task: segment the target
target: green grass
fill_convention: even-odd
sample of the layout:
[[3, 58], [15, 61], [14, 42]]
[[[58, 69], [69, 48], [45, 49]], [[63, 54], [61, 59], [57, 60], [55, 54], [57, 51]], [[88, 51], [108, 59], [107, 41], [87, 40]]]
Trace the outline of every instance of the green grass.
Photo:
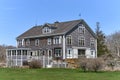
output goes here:
[[5, 68], [7, 69], [3, 68], [5, 69], [0, 68], [0, 80], [120, 80], [120, 72], [96, 72], [98, 73], [94, 72], [87, 72], [85, 73], [79, 70], [73, 69], [13, 69]]

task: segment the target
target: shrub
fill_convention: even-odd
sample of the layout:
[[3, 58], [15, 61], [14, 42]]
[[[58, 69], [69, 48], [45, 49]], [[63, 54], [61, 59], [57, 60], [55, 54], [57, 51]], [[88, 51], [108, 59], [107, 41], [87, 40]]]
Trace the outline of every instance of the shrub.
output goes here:
[[110, 66], [113, 71], [116, 64], [116, 61], [114, 60], [109, 60], [107, 61], [107, 65], [109, 68]]
[[29, 65], [27, 61], [23, 61], [23, 66], [25, 66]]
[[92, 59], [91, 62], [91, 64], [92, 68], [91, 66], [92, 70], [94, 70], [96, 72], [102, 68], [103, 63], [101, 59], [97, 58], [96, 59]]
[[38, 60], [34, 60], [29, 63], [29, 68], [41, 68], [42, 66], [40, 61]]
[[84, 59], [80, 59], [80, 67], [85, 73], [87, 69], [87, 59], [83, 58]]
[[80, 59], [80, 67], [85, 73], [88, 69], [88, 71], [95, 71], [96, 72], [101, 69], [103, 64], [101, 59], [97, 58], [95, 59], [91, 59], [83, 58], [85, 59]]

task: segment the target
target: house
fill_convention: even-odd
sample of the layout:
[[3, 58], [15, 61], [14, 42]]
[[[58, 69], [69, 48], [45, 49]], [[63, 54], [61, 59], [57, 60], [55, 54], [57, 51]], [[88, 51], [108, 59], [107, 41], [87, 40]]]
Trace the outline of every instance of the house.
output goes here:
[[[50, 65], [53, 61], [58, 60], [62, 60], [74, 58], [79, 58], [83, 57], [90, 58], [96, 58], [97, 56], [97, 41], [95, 33], [92, 30], [88, 25], [83, 19], [79, 19], [81, 20], [75, 20], [63, 22], [59, 22], [57, 21], [52, 24], [47, 23], [43, 25], [33, 27], [16, 38], [17, 42], [17, 48], [9, 49], [7, 49], [6, 53], [7, 59], [6, 57], [7, 62], [7, 66], [22, 66], [26, 63], [24, 62], [29, 62], [34, 59], [41, 60], [44, 68], [46, 65]], [[44, 63], [45, 62], [47, 63]]]

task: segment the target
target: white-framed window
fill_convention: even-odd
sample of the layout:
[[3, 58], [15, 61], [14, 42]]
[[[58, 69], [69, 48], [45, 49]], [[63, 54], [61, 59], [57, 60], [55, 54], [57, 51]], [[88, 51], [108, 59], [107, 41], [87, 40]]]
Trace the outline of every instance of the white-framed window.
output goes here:
[[95, 46], [95, 39], [94, 38], [90, 38], [90, 46], [93, 46], [91, 47]]
[[94, 51], [91, 51], [91, 55], [93, 56], [94, 55]]
[[18, 40], [17, 43], [18, 41], [18, 46], [22, 46], [22, 40]]
[[69, 34], [66, 38], [67, 45], [72, 45], [72, 36], [70, 35]]
[[47, 40], [48, 45], [51, 45], [52, 44], [52, 40], [53, 39], [49, 38]]
[[73, 58], [73, 49], [72, 48], [68, 48], [67, 51], [67, 58]]
[[44, 27], [42, 31], [43, 33], [44, 34], [51, 33], [51, 29], [48, 27]]
[[26, 45], [29, 46], [30, 44], [30, 39], [27, 39], [26, 41]]
[[35, 39], [35, 46], [39, 46], [40, 41], [38, 40], [40, 39]]
[[61, 40], [59, 36], [57, 36], [53, 38], [53, 44], [61, 44]]
[[78, 28], [78, 32], [81, 34], [85, 34], [85, 28], [81, 23]]
[[62, 54], [61, 49], [55, 49], [55, 57], [61, 57], [62, 56], [61, 52]]
[[78, 41], [79, 46], [85, 46], [85, 37], [80, 37], [79, 36]]

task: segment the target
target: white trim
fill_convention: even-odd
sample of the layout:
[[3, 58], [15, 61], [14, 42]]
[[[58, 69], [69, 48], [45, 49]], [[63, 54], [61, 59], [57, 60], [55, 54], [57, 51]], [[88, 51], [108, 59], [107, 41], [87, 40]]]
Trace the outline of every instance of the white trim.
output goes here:
[[65, 35], [63, 35], [63, 59], [67, 58], [66, 57], [65, 52]]

